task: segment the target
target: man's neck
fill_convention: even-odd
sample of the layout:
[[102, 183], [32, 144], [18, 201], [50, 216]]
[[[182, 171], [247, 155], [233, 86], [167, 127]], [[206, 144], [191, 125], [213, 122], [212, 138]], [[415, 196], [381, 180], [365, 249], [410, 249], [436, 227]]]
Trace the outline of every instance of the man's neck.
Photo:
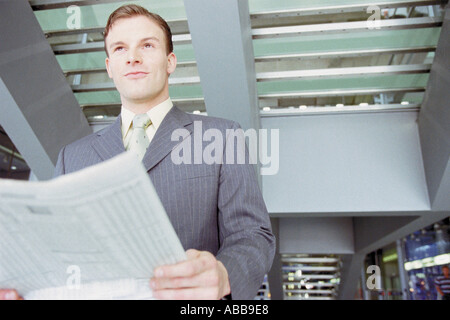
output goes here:
[[123, 99], [122, 100], [122, 106], [135, 114], [142, 114], [148, 112], [149, 110], [165, 101], [169, 98], [168, 94], [167, 96], [163, 96], [153, 100], [149, 101], [138, 102], [134, 101], [130, 101]]

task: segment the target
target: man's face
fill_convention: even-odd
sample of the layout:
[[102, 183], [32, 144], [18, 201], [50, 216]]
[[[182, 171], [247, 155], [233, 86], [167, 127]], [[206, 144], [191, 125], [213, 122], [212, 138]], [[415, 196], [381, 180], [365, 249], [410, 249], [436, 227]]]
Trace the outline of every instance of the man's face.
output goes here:
[[446, 278], [447, 277], [449, 276], [449, 268], [444, 267], [442, 268], [443, 274]]
[[168, 98], [168, 76], [175, 70], [176, 64], [176, 57], [172, 52], [167, 56], [164, 31], [154, 22], [148, 18], [143, 16], [137, 16], [117, 20], [113, 25], [105, 41], [109, 56], [106, 60], [106, 66], [109, 77], [113, 79], [115, 85], [121, 96], [122, 103], [130, 102], [133, 103], [159, 103]]

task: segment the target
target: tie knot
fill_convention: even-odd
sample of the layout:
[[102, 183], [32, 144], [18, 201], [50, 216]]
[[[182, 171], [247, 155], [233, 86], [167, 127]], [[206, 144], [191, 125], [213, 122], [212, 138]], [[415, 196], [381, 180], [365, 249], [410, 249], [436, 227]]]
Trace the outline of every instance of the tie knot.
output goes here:
[[144, 128], [149, 125], [150, 121], [150, 120], [149, 116], [145, 113], [143, 114], [139, 114], [134, 117], [132, 122], [133, 126], [133, 128]]

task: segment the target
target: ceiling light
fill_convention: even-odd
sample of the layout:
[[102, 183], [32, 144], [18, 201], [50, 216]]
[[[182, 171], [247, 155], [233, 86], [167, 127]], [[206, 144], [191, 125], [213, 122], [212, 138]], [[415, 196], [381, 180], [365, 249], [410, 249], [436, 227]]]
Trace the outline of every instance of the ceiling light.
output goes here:
[[193, 110], [193, 114], [200, 114], [200, 111], [199, 110], [195, 110], [194, 112]]
[[337, 106], [339, 108], [344, 106], [344, 104], [336, 104], [336, 108]]
[[402, 101], [401, 104], [404, 105], [409, 105], [409, 102], [407, 101]]
[[270, 111], [270, 107], [265, 107], [264, 106], [263, 111]]
[[13, 170], [16, 170], [18, 168], [15, 166], [11, 166], [12, 171]]
[[305, 105], [300, 105], [299, 108], [300, 109], [302, 110], [307, 109], [307, 106]]
[[358, 105], [363, 106], [367, 106], [370, 104], [366, 103], [361, 103]]

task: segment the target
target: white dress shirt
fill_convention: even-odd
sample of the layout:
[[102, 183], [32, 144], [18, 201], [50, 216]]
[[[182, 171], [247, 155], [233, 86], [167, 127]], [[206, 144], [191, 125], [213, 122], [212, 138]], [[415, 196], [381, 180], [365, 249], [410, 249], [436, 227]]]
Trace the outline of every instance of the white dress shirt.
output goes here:
[[[151, 141], [164, 118], [173, 106], [170, 96], [168, 99], [156, 106], [147, 111], [147, 115], [148, 115], [151, 121], [151, 125], [147, 127], [146, 132], [150, 142]], [[131, 111], [122, 106], [121, 109], [121, 127], [123, 140], [126, 150], [133, 131], [131, 124], [135, 114]]]

